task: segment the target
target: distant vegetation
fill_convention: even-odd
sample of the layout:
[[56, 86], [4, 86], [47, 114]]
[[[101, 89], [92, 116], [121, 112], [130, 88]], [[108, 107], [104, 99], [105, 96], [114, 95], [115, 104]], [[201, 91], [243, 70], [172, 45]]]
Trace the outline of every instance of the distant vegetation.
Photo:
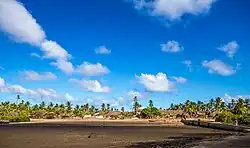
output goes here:
[[239, 98], [237, 101], [233, 99], [232, 98], [231, 102], [226, 103], [219, 97], [215, 99], [211, 99], [208, 103], [204, 103], [200, 101], [196, 102], [193, 102], [188, 100], [183, 104], [173, 105], [172, 103], [170, 109], [173, 110], [182, 110], [186, 113], [191, 117], [196, 117], [202, 115], [203, 115], [203, 118], [207, 118], [211, 117], [215, 119], [215, 121], [222, 122], [232, 123], [236, 121], [237, 119], [239, 124], [250, 124], [250, 108], [249, 99], [243, 99]]
[[250, 107], [248, 99], [238, 99], [237, 101], [233, 100], [229, 103], [225, 103], [221, 98], [212, 99], [207, 103], [199, 101], [197, 102], [193, 102], [188, 100], [183, 104], [181, 103], [176, 105], [172, 104], [169, 109], [159, 109], [155, 107], [152, 100], [149, 100], [148, 107], [142, 109], [137, 97], [134, 97], [132, 111], [125, 111], [124, 106], [119, 109], [111, 108], [109, 104], [102, 104], [99, 108], [95, 106], [87, 104], [73, 106], [70, 101], [65, 104], [55, 104], [51, 101], [48, 105], [44, 102], [33, 105], [28, 101], [21, 100], [18, 94], [16, 103], [5, 102], [1, 102], [0, 107], [0, 120], [8, 120], [11, 122], [23, 122], [30, 121], [30, 119], [48, 119], [61, 118], [59, 119], [68, 118], [82, 118], [92, 116], [100, 116], [104, 118], [119, 119], [133, 118], [133, 117], [149, 119], [154, 118], [212, 118], [220, 122], [225, 122], [232, 123], [236, 120], [238, 120], [239, 124], [250, 124]]

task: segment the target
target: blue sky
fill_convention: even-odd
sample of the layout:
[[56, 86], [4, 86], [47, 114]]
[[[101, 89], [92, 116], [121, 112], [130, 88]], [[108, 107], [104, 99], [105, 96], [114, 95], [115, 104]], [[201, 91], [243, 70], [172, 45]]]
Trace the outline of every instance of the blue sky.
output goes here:
[[115, 107], [125, 106], [127, 109], [131, 108], [131, 100], [134, 95], [139, 96], [141, 102], [145, 107], [149, 99], [153, 100], [158, 107], [167, 107], [172, 103], [178, 103], [189, 99], [194, 101], [201, 100], [205, 101], [213, 97], [221, 96], [226, 100], [239, 96], [248, 97], [250, 89], [249, 82], [250, 67], [249, 62], [250, 32], [249, 1], [223, 0], [181, 0], [177, 1], [161, 0], [94, 0], [90, 1], [68, 0], [59, 1], [41, 0], [1, 0], [0, 5], [0, 101], [14, 101], [16, 94], [20, 94], [22, 98], [35, 103], [52, 101], [62, 103], [68, 100], [74, 103], [88, 103], [98, 105], [103, 102], [108, 103]]

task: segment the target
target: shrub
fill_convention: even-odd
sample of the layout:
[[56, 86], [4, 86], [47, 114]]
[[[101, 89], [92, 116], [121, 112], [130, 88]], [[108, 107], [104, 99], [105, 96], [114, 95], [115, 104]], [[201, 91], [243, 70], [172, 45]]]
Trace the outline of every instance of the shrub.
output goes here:
[[45, 112], [41, 110], [37, 110], [39, 111], [36, 111], [30, 114], [32, 115], [30, 117], [34, 119], [42, 119], [44, 117], [45, 113]]
[[52, 119], [56, 118], [56, 113], [52, 112], [50, 112], [46, 114], [45, 117], [47, 119]]
[[235, 116], [231, 111], [223, 111], [222, 113], [218, 114], [218, 115], [215, 119], [216, 122], [223, 122], [230, 123], [234, 122]]
[[17, 113], [13, 112], [9, 113], [9, 114], [4, 116], [0, 116], [0, 119], [3, 120], [8, 120], [10, 122], [28, 122], [30, 121], [29, 114], [28, 114], [24, 112]]
[[157, 117], [161, 117], [162, 115], [160, 111], [160, 110], [155, 107], [149, 108], [151, 107], [146, 107], [148, 108], [144, 108], [141, 112], [140, 116], [143, 118], [150, 118]]

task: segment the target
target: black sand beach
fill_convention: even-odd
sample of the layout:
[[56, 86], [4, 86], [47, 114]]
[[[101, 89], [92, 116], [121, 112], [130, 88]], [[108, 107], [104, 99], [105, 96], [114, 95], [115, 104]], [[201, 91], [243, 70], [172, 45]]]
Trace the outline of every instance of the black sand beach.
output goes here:
[[230, 147], [250, 147], [250, 139], [248, 135], [226, 131], [215, 130], [211, 129], [188, 126], [170, 126], [142, 125], [130, 126], [133, 124], [125, 123], [109, 123], [104, 125], [99, 122], [92, 122], [84, 123], [86, 122], [78, 123], [77, 124], [71, 123], [52, 123], [13, 125], [0, 125], [0, 147], [3, 148], [86, 148], [104, 148], [108, 147], [117, 148], [121, 147], [128, 148], [170, 148], [201, 147], [211, 147], [215, 148]]

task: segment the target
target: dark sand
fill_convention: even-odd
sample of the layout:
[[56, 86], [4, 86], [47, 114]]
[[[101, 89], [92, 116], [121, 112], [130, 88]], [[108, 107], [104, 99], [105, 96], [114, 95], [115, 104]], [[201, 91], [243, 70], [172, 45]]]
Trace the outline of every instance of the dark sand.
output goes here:
[[130, 126], [133, 124], [125, 123], [109, 123], [104, 126], [99, 122], [78, 123], [77, 124], [71, 123], [49, 123], [35, 124], [13, 125], [0, 125], [0, 148], [107, 148], [105, 147], [114, 148], [118, 148], [122, 147], [129, 148], [162, 148], [195, 147], [199, 148], [206, 147], [221, 148], [236, 147], [234, 148], [243, 147], [250, 147], [250, 138], [244, 134], [235, 133], [224, 131], [188, 126], [181, 126], [177, 127], [169, 126], [155, 126], [144, 125]]

